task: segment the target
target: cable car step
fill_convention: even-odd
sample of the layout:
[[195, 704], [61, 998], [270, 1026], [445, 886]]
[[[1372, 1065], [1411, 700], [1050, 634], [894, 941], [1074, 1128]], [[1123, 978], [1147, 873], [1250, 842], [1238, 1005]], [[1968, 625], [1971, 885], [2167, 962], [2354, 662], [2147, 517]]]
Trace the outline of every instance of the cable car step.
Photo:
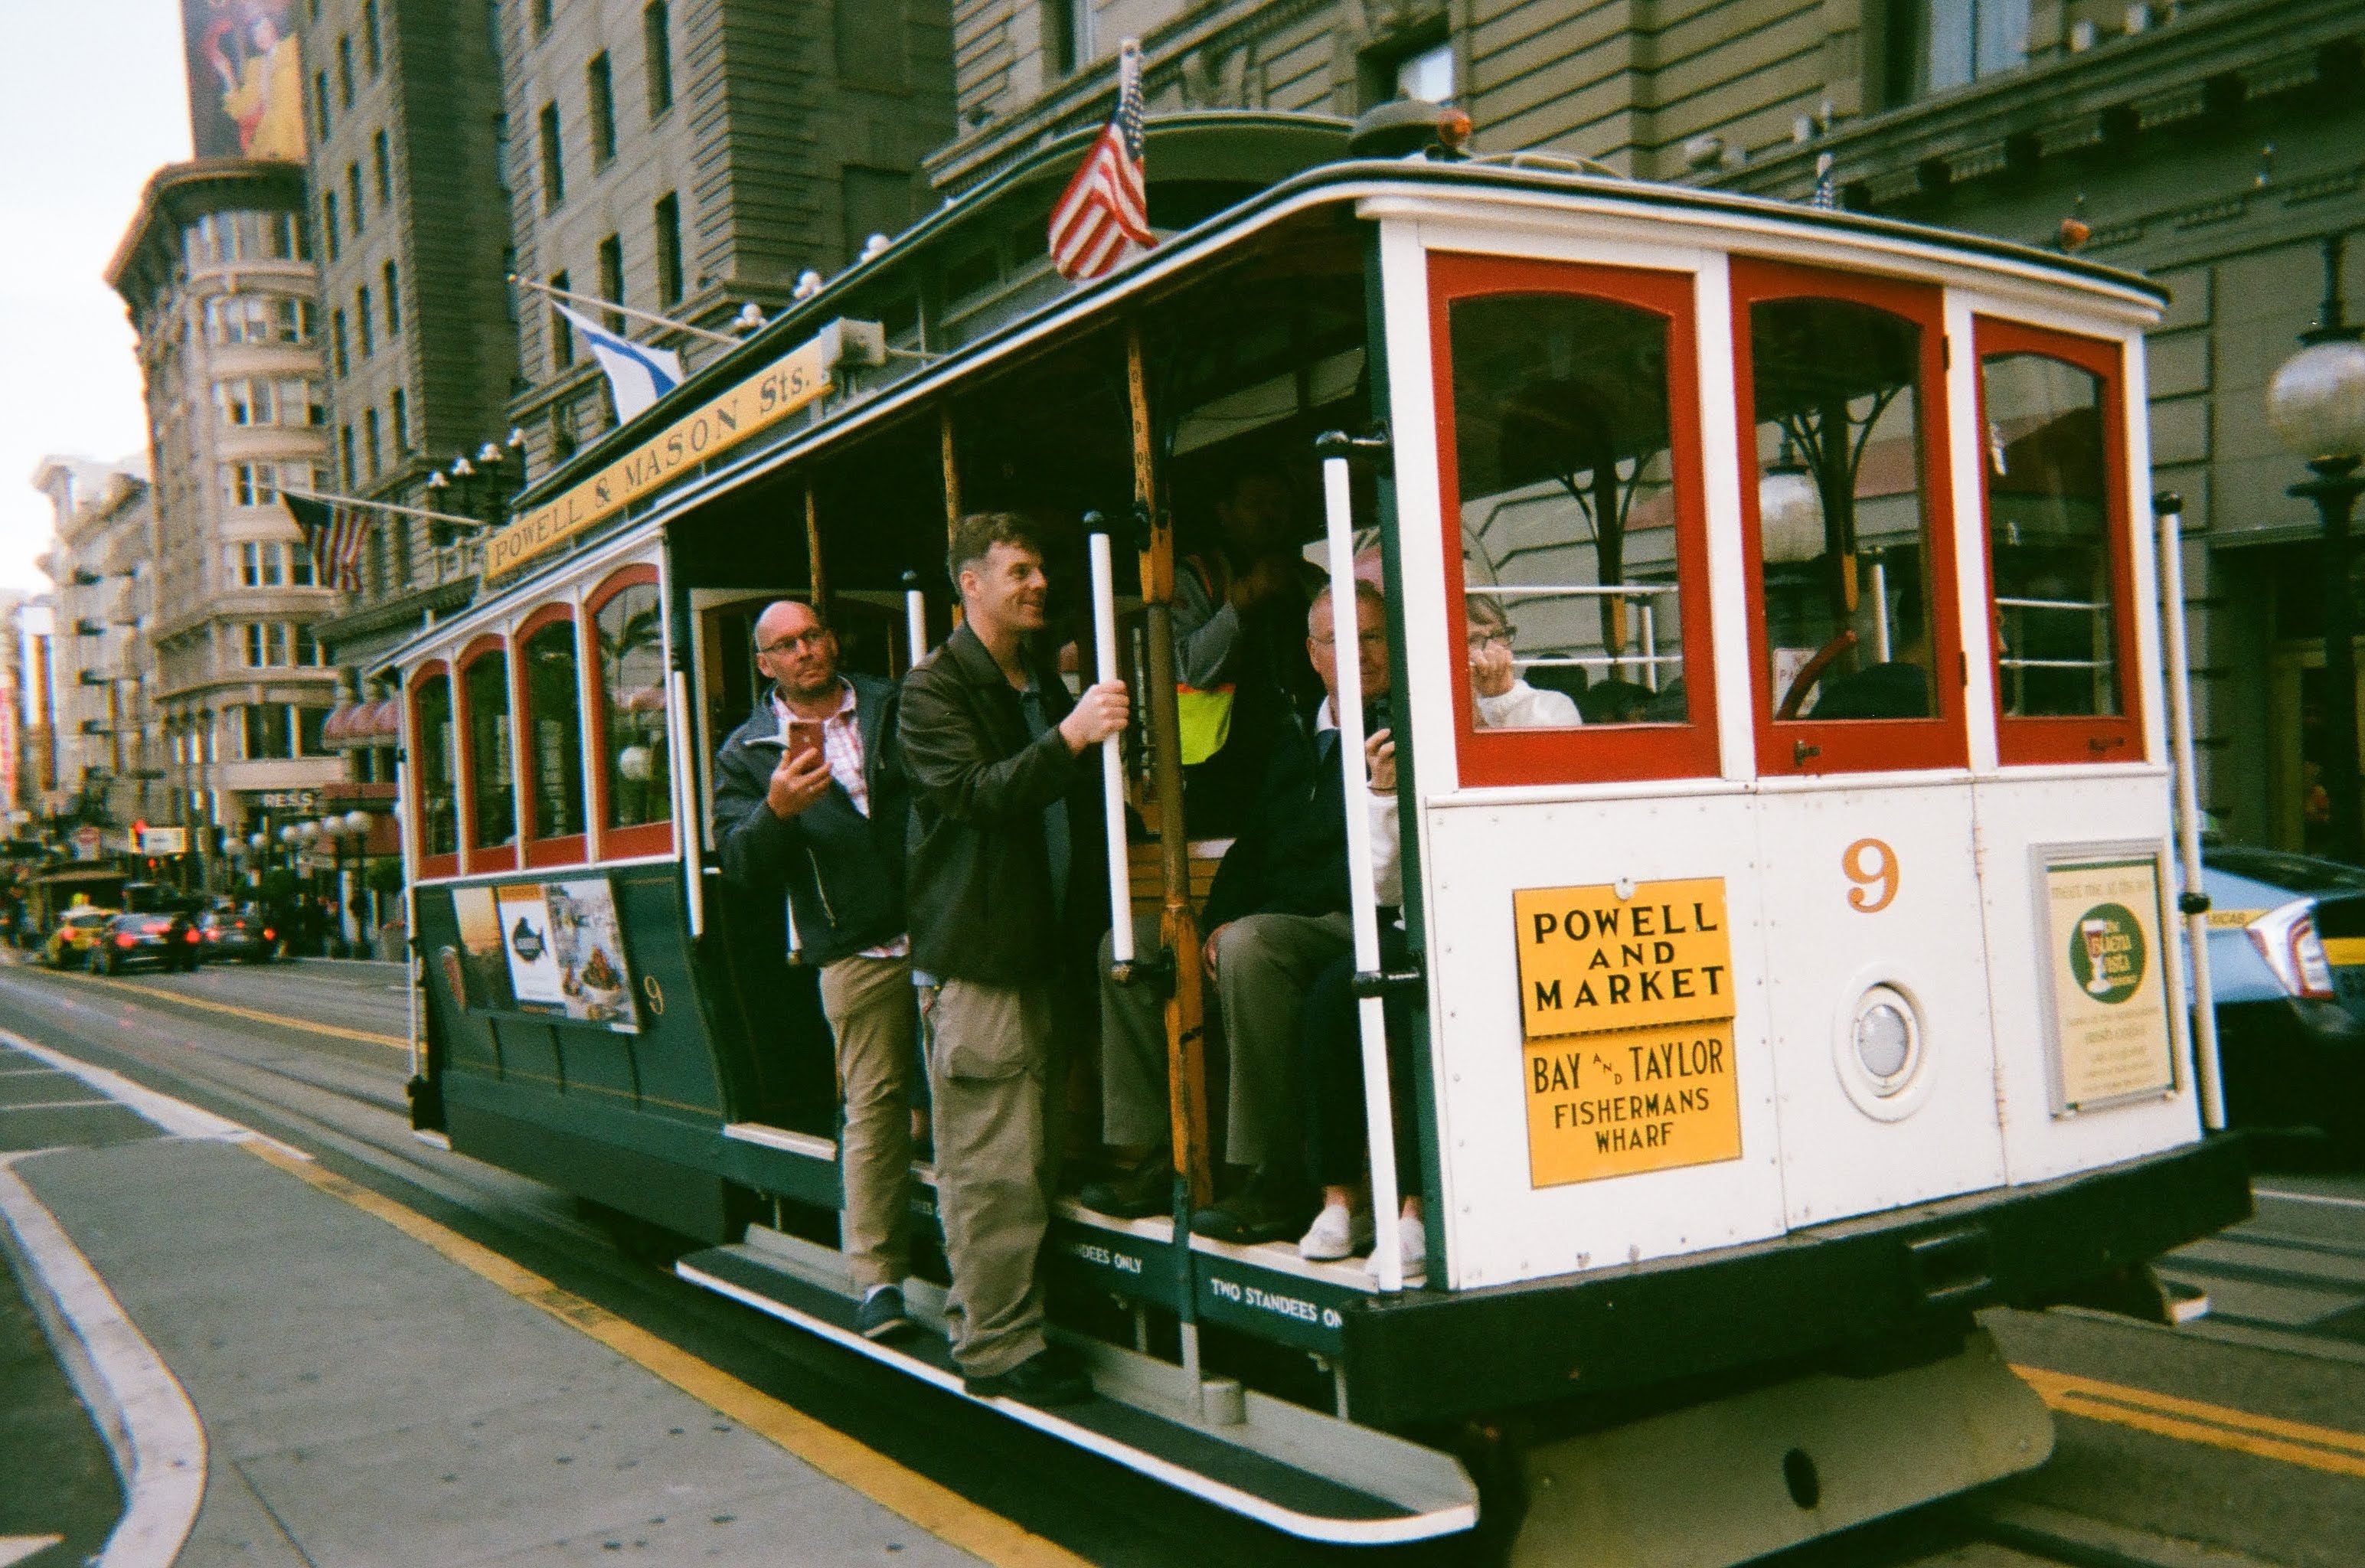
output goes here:
[[[1179, 1367], [1094, 1340], [1070, 1340], [1085, 1359], [1098, 1394], [1076, 1406], [1040, 1410], [1005, 1398], [976, 1400], [1035, 1428], [1230, 1511], [1300, 1538], [1335, 1543], [1373, 1545], [1425, 1540], [1467, 1530], [1476, 1522], [1476, 1489], [1457, 1461], [1434, 1450], [1257, 1394], [1225, 1380], [1208, 1386], [1205, 1415], [1194, 1409]], [[943, 1333], [942, 1291], [916, 1279], [904, 1287], [916, 1328], [891, 1344], [866, 1340], [855, 1328], [857, 1301], [830, 1275], [842, 1275], [838, 1254], [768, 1235], [757, 1242], [711, 1249], [677, 1262], [678, 1275], [960, 1397], [969, 1398]]]

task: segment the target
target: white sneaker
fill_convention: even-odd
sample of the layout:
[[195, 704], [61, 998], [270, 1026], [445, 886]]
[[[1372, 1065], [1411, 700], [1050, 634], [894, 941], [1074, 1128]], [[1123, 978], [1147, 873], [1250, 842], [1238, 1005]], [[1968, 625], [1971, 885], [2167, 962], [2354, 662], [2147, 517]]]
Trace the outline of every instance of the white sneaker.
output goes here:
[[1427, 1251], [1425, 1225], [1421, 1219], [1404, 1215], [1398, 1220], [1397, 1230], [1403, 1279], [1407, 1283], [1423, 1282], [1426, 1278]]
[[1368, 1211], [1351, 1211], [1343, 1203], [1326, 1205], [1297, 1245], [1301, 1259], [1317, 1262], [1345, 1260], [1372, 1246], [1374, 1234], [1373, 1218]]

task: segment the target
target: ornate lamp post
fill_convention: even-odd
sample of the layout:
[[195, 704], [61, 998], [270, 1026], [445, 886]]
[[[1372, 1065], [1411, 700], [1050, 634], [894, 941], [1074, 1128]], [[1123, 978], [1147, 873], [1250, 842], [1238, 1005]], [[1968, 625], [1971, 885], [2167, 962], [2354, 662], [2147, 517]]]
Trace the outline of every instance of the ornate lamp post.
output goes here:
[[2314, 502], [2322, 517], [2322, 570], [2327, 759], [2324, 778], [2332, 822], [2326, 854], [2350, 863], [2365, 862], [2365, 816], [2361, 816], [2356, 666], [2350, 577], [2350, 520], [2365, 482], [2358, 473], [2365, 447], [2365, 327], [2347, 322], [2340, 287], [2345, 235], [2325, 240], [2326, 294], [2317, 325], [2300, 335], [2303, 348], [2276, 371], [2267, 392], [2267, 418], [2286, 446], [2305, 459], [2315, 476], [2287, 492]]

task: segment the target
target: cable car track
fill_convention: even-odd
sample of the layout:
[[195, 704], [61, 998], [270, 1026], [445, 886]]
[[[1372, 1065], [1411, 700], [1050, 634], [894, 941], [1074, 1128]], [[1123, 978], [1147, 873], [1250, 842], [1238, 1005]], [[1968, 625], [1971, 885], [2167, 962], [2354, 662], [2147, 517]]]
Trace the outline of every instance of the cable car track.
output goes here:
[[[933, 1399], [936, 1441], [892, 1412], [934, 1398], [924, 1390], [677, 1281], [622, 1254], [600, 1226], [551, 1206], [560, 1194], [425, 1145], [409, 1133], [395, 1057], [377, 1085], [366, 1058], [307, 1050], [262, 1060], [224, 1042], [256, 1039], [250, 1027], [172, 1011], [173, 991], [118, 981], [128, 1018], [98, 1000], [101, 991], [66, 980], [0, 972], [0, 1006], [20, 1030], [203, 1103], [327, 1161], [553, 1279], [990, 1506], [1104, 1562], [1160, 1563], [1205, 1553], [1214, 1530], [1265, 1561], [1330, 1562], [1334, 1553], [1266, 1533], [1159, 1487], [1143, 1485], [1055, 1444], [1041, 1443], [1015, 1495], [1007, 1473], [995, 1484], [954, 1434], [972, 1421], [1007, 1443], [1006, 1428], [948, 1400]], [[1907, 1568], [1941, 1562], [1998, 1568], [2057, 1562], [2073, 1568], [2162, 1568], [2207, 1561], [2214, 1568], [2242, 1568], [2247, 1559], [2195, 1556], [2183, 1544], [1986, 1495], [1939, 1503], [1762, 1560], [1763, 1568]], [[1466, 1543], [1443, 1542], [1385, 1556], [1408, 1562], [1474, 1562]], [[136, 1025], [163, 1017], [182, 1027], [169, 1033]], [[345, 1070], [306, 1070], [325, 1058]]]

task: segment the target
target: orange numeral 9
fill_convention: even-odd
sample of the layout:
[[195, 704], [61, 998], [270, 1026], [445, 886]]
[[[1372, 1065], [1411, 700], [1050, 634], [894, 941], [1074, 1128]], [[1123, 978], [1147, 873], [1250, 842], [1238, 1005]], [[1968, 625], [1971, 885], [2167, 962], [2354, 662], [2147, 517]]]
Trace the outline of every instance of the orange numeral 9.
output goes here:
[[1856, 884], [1848, 893], [1850, 907], [1863, 913], [1879, 913], [1892, 902], [1898, 891], [1899, 871], [1895, 852], [1888, 844], [1876, 838], [1865, 838], [1851, 844], [1843, 854], [1843, 871], [1850, 881]]

